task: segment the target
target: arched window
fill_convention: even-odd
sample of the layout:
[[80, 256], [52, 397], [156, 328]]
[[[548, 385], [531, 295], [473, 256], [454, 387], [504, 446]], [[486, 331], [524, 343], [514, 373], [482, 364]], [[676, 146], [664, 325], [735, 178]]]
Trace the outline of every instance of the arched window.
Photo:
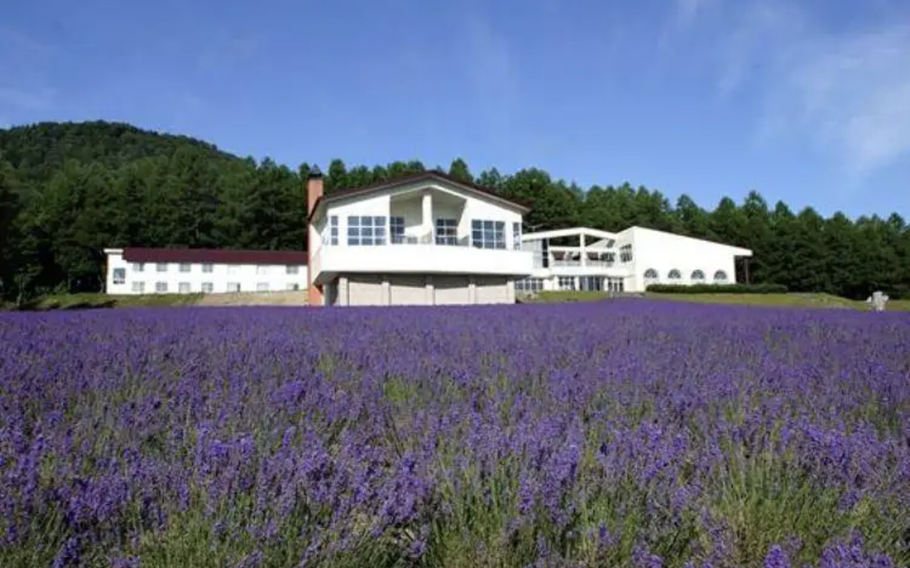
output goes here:
[[714, 281], [717, 282], [727, 282], [728, 278], [727, 274], [724, 270], [719, 270], [715, 272], [714, 277]]
[[676, 269], [671, 269], [668, 274], [668, 278], [671, 280], [677, 280], [681, 279], [681, 273], [680, 271]]
[[696, 270], [692, 272], [691, 276], [691, 280], [694, 282], [704, 282], [705, 280], [705, 275], [703, 271], [700, 270]]
[[658, 273], [655, 269], [651, 268], [652, 269], [647, 269], [644, 274], [644, 278], [647, 280], [656, 280], [659, 278]]

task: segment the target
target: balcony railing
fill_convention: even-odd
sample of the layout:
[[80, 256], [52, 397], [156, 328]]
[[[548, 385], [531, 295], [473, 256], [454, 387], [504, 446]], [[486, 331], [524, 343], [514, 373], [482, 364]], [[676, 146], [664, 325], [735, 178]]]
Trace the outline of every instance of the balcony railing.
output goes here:
[[446, 246], [469, 247], [472, 245], [470, 237], [466, 236], [460, 238], [451, 236], [438, 236], [432, 233], [421, 235], [391, 235], [390, 242], [391, 245], [429, 245]]

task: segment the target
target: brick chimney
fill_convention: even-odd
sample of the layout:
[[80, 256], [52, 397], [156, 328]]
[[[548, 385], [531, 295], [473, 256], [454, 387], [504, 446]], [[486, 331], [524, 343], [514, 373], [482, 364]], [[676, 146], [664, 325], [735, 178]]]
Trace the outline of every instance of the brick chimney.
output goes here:
[[318, 166], [313, 166], [309, 173], [307, 181], [307, 216], [311, 215], [318, 199], [322, 197], [324, 193], [324, 182], [322, 173]]
[[318, 201], [324, 195], [324, 183], [323, 176], [318, 166], [314, 166], [310, 171], [306, 182], [308, 230], [308, 249], [310, 262], [307, 268], [308, 279], [307, 296], [309, 306], [324, 306], [323, 293], [323, 287], [314, 283], [313, 279], [317, 268], [313, 264], [314, 251], [320, 244], [320, 234], [309, 220], [315, 208]]

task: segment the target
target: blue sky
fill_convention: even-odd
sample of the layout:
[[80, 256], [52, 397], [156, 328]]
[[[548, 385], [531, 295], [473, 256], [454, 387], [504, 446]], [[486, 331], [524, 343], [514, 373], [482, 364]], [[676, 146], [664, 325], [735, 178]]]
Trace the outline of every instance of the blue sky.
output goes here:
[[905, 0], [502, 0], [445, 2], [432, 0], [232, 1], [13, 0], [0, 6], [0, 126], [46, 120], [107, 119], [203, 138], [239, 155], [268, 156], [294, 167], [304, 160], [325, 165], [336, 156], [351, 164], [372, 164], [416, 158], [433, 167], [461, 155], [476, 173], [495, 164], [504, 174], [531, 165], [582, 185], [632, 183], [660, 189], [673, 200], [685, 192], [710, 209], [726, 194], [740, 201], [750, 189], [758, 189], [771, 204], [780, 198], [796, 209], [810, 204], [826, 215], [841, 209], [852, 216], [896, 211], [910, 219], [910, 3]]

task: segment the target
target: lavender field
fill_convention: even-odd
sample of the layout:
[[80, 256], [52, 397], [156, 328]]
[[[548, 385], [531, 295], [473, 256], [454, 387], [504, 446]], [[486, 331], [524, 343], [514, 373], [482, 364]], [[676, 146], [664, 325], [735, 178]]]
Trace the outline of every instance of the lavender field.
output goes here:
[[282, 308], [141, 309], [39, 314], [0, 314], [0, 567], [67, 566], [161, 567], [440, 566], [824, 567], [910, 566], [910, 315], [744, 308], [637, 301], [551, 306], [313, 310]]

